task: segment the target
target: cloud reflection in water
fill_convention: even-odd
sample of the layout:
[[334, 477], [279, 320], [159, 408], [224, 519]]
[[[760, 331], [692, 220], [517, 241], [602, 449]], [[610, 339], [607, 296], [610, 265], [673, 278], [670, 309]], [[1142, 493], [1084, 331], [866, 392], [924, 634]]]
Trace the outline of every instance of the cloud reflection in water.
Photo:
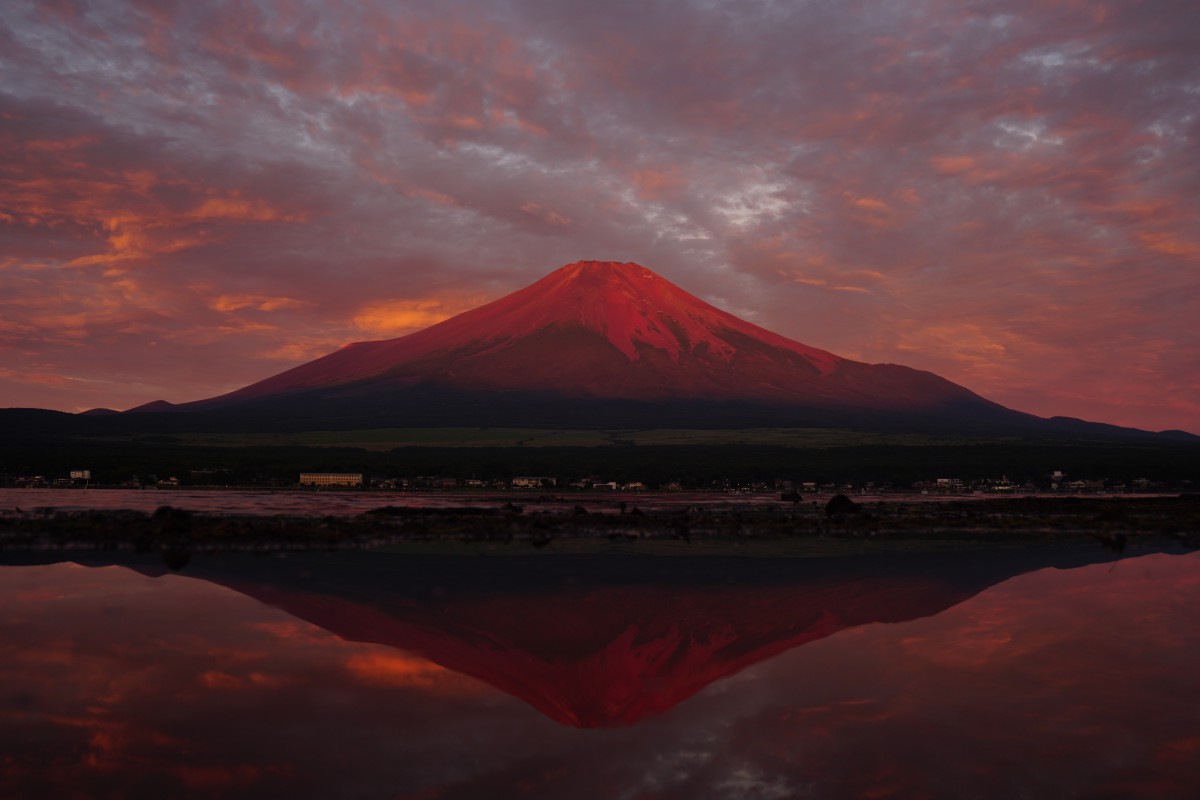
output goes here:
[[[1069, 570], [1041, 570], [1010, 579], [933, 616], [892, 624], [862, 624], [755, 664], [630, 727], [572, 731], [485, 683], [393, 647], [345, 640], [287, 613], [206, 581], [180, 576], [148, 577], [118, 566], [93, 569], [67, 564], [0, 569], [0, 786], [5, 796], [134, 796], [575, 797], [1016, 796], [1191, 797], [1200, 785], [1192, 767], [1200, 751], [1200, 637], [1191, 614], [1200, 598], [1200, 556], [1151, 556]], [[665, 588], [649, 613], [673, 612], [687, 625], [687, 606], [672, 607]], [[737, 605], [739, 593], [727, 585], [713, 595]], [[496, 619], [512, 610], [512, 600], [495, 605]], [[760, 588], [757, 601], [743, 606], [765, 614]], [[439, 606], [453, 623], [455, 612], [451, 601]]]

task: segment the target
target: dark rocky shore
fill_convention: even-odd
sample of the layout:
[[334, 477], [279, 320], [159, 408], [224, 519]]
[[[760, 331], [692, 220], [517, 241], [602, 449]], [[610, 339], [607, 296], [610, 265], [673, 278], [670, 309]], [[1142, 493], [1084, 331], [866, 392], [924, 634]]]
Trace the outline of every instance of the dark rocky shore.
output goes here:
[[939, 546], [969, 546], [975, 542], [1033, 542], [1044, 539], [1089, 538], [1118, 551], [1137, 538], [1166, 539], [1185, 547], [1200, 547], [1200, 496], [1187, 495], [1176, 497], [1128, 498], [1019, 498], [939, 502], [856, 502], [841, 495], [823, 503], [729, 504], [643, 511], [631, 503], [612, 508], [540, 509], [537, 504], [450, 508], [383, 507], [353, 516], [274, 516], [201, 513], [165, 506], [150, 514], [136, 511], [7, 510], [0, 512], [0, 552], [49, 549], [158, 551], [168, 555], [194, 552], [364, 549], [414, 544], [485, 543], [522, 547], [579, 550], [609, 544], [674, 543], [673, 552], [737, 545], [828, 542], [935, 543]]

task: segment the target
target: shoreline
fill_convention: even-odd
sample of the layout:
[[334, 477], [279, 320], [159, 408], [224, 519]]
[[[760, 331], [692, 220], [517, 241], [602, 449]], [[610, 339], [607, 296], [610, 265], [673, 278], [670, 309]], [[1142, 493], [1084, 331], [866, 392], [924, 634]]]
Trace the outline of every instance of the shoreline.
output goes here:
[[569, 498], [552, 498], [553, 504], [515, 496], [502, 505], [426, 507], [387, 505], [352, 514], [237, 514], [193, 511], [165, 505], [152, 512], [126, 509], [40, 509], [0, 511], [0, 553], [43, 550], [119, 550], [181, 554], [195, 552], [276, 552], [322, 550], [376, 550], [394, 552], [528, 553], [533, 552], [652, 552], [666, 555], [713, 554], [813, 555], [866, 551], [1036, 545], [1043, 541], [1091, 540], [1117, 551], [1137, 540], [1168, 540], [1186, 548], [1200, 547], [1200, 495], [1169, 497], [1017, 497], [875, 502], [831, 501], [826, 504], [778, 502], [707, 504], [641, 509], [632, 501], [592, 509]]

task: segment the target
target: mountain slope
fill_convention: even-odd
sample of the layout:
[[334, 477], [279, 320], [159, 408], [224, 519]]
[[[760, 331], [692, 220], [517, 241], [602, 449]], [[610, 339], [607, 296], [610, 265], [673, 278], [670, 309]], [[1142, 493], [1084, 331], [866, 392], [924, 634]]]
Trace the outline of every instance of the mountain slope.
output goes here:
[[480, 396], [500, 393], [583, 400], [617, 400], [651, 404], [733, 402], [781, 407], [923, 415], [951, 412], [958, 416], [1023, 417], [933, 374], [896, 365], [855, 362], [791, 340], [715, 308], [639, 265], [580, 261], [561, 268], [524, 289], [410, 335], [396, 339], [352, 344], [321, 358], [226, 395], [177, 407], [186, 410], [202, 410], [296, 398], [333, 405], [402, 394], [418, 389]]

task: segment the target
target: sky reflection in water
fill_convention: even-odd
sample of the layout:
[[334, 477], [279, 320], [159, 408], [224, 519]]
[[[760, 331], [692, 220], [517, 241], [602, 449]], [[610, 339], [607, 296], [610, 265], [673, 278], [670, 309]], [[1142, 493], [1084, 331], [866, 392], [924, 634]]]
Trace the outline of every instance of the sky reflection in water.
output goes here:
[[905, 622], [852, 626], [760, 662], [628, 727], [572, 729], [485, 683], [393, 646], [349, 641], [231, 589], [185, 575], [150, 577], [120, 566], [92, 568], [69, 564], [0, 568], [0, 796], [438, 797], [1013, 797], [1195, 797], [1200, 790], [1200, 631], [1193, 620], [1200, 598], [1200, 555], [1150, 556], [1068, 570], [1041, 570], [1016, 577], [934, 615]]

